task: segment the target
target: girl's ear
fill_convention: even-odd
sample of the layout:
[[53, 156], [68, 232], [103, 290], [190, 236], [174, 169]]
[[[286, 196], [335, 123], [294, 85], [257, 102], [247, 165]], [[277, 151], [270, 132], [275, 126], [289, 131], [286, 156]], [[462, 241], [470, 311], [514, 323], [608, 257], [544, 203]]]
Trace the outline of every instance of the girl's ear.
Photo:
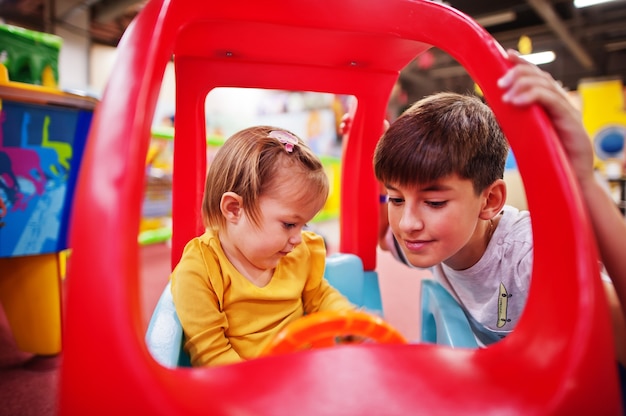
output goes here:
[[221, 211], [225, 218], [227, 222], [237, 223], [242, 216], [243, 208], [242, 198], [237, 194], [233, 192], [227, 192], [222, 195], [220, 206]]
[[503, 179], [498, 179], [483, 191], [484, 202], [480, 214], [480, 218], [486, 220], [491, 219], [501, 212], [502, 209], [505, 204], [507, 195], [506, 184]]

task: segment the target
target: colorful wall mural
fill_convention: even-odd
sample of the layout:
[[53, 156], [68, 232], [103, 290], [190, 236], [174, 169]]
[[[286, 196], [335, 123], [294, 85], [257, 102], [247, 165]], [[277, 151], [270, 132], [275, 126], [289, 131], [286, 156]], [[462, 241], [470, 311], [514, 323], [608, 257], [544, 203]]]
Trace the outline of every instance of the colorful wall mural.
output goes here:
[[67, 232], [73, 189], [77, 178], [78, 168], [92, 116], [92, 111], [54, 106], [2, 100], [0, 118], [0, 257], [6, 257], [59, 252], [67, 248]]

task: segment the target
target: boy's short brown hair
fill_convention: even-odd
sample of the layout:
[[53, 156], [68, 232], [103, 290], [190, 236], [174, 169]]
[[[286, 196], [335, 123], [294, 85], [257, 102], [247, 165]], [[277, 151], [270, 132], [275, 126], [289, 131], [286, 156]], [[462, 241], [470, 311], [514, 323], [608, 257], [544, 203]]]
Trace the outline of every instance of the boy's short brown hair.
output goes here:
[[444, 92], [426, 97], [416, 102], [394, 121], [378, 142], [374, 157], [374, 168], [377, 179], [383, 183], [395, 183], [403, 186], [429, 183], [454, 173], [465, 179], [470, 179], [477, 194], [498, 179], [502, 179], [509, 148], [508, 143], [491, 109], [476, 96]]

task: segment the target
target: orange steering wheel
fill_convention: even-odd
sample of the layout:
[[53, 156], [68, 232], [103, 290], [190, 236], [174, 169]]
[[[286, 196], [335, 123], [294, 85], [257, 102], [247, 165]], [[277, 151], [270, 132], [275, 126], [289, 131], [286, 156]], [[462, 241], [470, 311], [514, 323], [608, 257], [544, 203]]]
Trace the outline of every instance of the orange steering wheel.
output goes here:
[[338, 344], [350, 342], [364, 342], [370, 340], [380, 343], [395, 344], [407, 344], [406, 339], [395, 329], [378, 316], [361, 311], [322, 311], [305, 316], [287, 325], [264, 349], [260, 356], [276, 355], [305, 349], [330, 347]]

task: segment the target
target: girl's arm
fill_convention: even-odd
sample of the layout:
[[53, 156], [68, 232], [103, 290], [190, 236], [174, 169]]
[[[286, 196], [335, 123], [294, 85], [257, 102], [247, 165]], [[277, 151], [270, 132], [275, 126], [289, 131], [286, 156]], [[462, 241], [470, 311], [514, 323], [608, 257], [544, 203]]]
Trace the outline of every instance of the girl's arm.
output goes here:
[[231, 364], [244, 361], [233, 348], [226, 334], [229, 324], [226, 314], [220, 310], [219, 297], [210, 282], [207, 269], [200, 252], [201, 248], [195, 247], [193, 242], [185, 248], [183, 256], [171, 276], [172, 286], [172, 294], [177, 313], [185, 334], [185, 350], [189, 353], [192, 366], [199, 366]]

